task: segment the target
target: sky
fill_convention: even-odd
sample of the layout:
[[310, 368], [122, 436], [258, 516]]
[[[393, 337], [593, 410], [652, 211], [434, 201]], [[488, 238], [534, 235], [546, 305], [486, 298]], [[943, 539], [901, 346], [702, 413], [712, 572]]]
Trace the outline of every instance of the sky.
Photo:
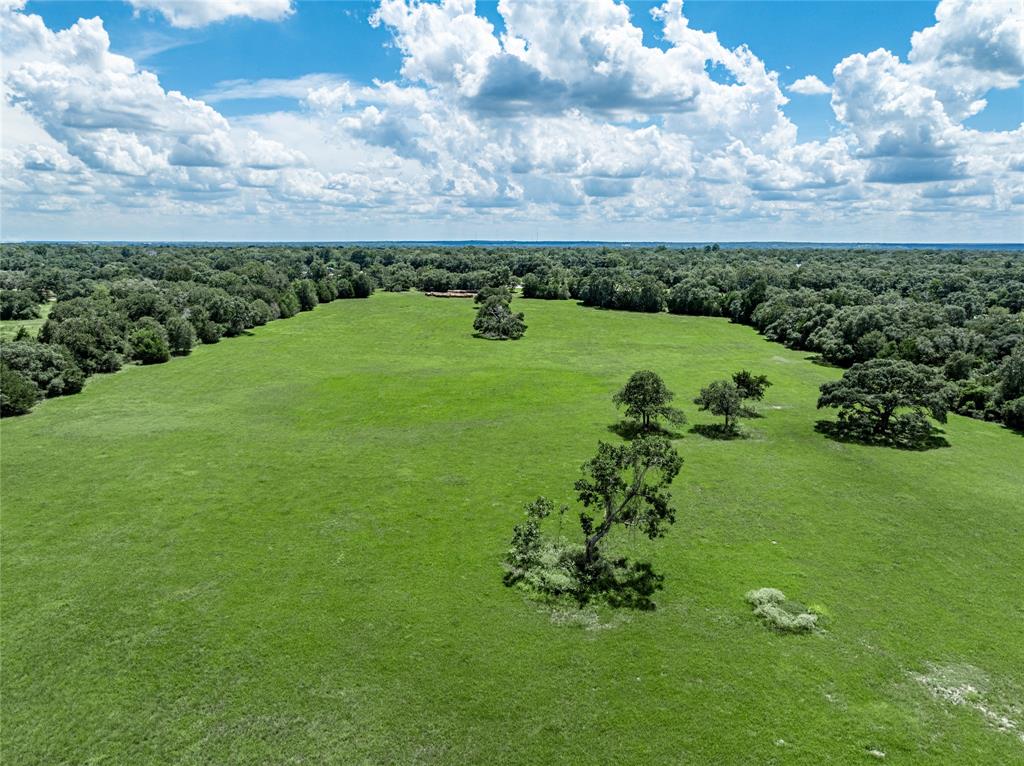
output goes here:
[[112, 0], [97, 2], [0, 1], [0, 235], [5, 240], [462, 240], [1024, 242], [1024, 14], [1020, 0], [957, 0], [892, 2], [680, 0], [647, 3], [595, 0], [300, 2], [293, 0]]

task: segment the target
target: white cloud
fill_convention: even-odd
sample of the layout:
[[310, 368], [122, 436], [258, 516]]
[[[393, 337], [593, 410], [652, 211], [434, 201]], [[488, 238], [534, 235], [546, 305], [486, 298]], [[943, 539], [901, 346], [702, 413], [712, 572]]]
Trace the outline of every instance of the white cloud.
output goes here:
[[214, 104], [226, 101], [242, 99], [256, 99], [287, 98], [299, 100], [307, 98], [311, 90], [345, 86], [344, 80], [336, 75], [321, 73], [312, 73], [294, 79], [270, 78], [255, 80], [230, 80], [217, 82], [213, 88], [202, 95], [201, 100]]
[[240, 17], [266, 21], [279, 21], [291, 14], [293, 9], [291, 0], [127, 0], [137, 12], [144, 11], [160, 12], [172, 26], [182, 28], [196, 28], [235, 17]]
[[831, 90], [821, 79], [814, 75], [808, 75], [793, 82], [787, 89], [791, 92], [803, 95], [823, 95], [831, 93]]
[[[943, 0], [936, 10], [936, 24], [914, 35], [906, 62], [886, 50], [851, 55], [835, 66], [832, 89], [811, 75], [787, 87], [796, 94], [831, 94], [840, 131], [826, 141], [798, 142], [778, 77], [748, 47], [726, 48], [715, 33], [692, 28], [678, 0], [653, 8], [664, 46], [647, 45], [627, 6], [613, 0], [553, 4], [539, 0], [499, 0], [503, 32], [477, 13], [472, 0], [442, 0], [441, 4], [383, 0], [372, 21], [389, 29], [403, 58], [401, 80], [361, 85], [332, 74], [219, 83], [199, 99], [165, 89], [154, 74], [112, 51], [101, 19], [81, 20], [66, 31], [53, 31], [17, 5], [0, 15], [3, 52], [3, 215], [29, 227], [48, 205], [67, 227], [121, 220], [117, 210], [146, 209], [145, 222], [182, 215], [208, 221], [217, 236], [266, 224], [269, 236], [287, 236], [283, 221], [305, 236], [358, 236], [357, 221], [374, 221], [376, 235], [521, 236], [548, 222], [551, 236], [690, 238], [695, 229], [736, 239], [739, 229], [777, 238], [818, 226], [822, 237], [883, 238], [883, 224], [918, 233], [921, 221], [941, 221], [962, 237], [963, 220], [995, 222], [1008, 232], [1024, 198], [1024, 130], [983, 132], [964, 127], [963, 119], [981, 109], [988, 89], [1014, 87], [1022, 78], [1019, 11], [1015, 6]], [[240, 15], [270, 18], [270, 4], [230, 4], [158, 3], [179, 27]], [[214, 107], [223, 101], [280, 98], [299, 99], [305, 110], [226, 118]]]

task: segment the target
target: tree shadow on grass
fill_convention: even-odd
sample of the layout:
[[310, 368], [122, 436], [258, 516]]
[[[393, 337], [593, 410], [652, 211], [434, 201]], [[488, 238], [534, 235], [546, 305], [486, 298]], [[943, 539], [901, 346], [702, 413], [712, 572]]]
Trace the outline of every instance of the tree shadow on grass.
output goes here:
[[698, 434], [706, 438], [718, 440], [732, 440], [749, 438], [749, 435], [740, 430], [734, 426], [728, 428], [723, 424], [695, 424], [689, 432]]
[[827, 420], [817, 420], [814, 430], [837, 442], [858, 444], [866, 446], [874, 446], [913, 451], [924, 451], [940, 448], [947, 448], [951, 446], [944, 436], [942, 430], [929, 425], [927, 429], [917, 429], [904, 433], [878, 434], [857, 425]]
[[826, 360], [821, 354], [810, 354], [812, 355], [805, 356], [804, 359], [818, 366], [836, 369], [841, 369], [840, 365], [835, 364]]
[[607, 427], [608, 430], [627, 441], [631, 441], [639, 437], [654, 435], [663, 436], [669, 439], [674, 440], [683, 438], [684, 434], [670, 430], [659, 425], [650, 426], [645, 429], [642, 424], [631, 420], [622, 420]]
[[586, 594], [582, 603], [594, 598], [602, 600], [613, 608], [626, 608], [644, 611], [653, 611], [657, 607], [651, 596], [663, 588], [665, 576], [655, 571], [649, 562], [633, 562], [623, 557], [610, 562], [605, 570], [582, 591]]

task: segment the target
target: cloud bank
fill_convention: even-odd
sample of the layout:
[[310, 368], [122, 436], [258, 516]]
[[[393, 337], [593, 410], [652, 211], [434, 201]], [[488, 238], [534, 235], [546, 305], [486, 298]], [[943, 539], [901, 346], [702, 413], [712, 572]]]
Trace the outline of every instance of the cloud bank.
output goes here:
[[[1024, 36], [1019, 3], [941, 0], [934, 25], [914, 33], [906, 61], [883, 49], [848, 56], [834, 66], [831, 88], [814, 75], [798, 79], [787, 90], [802, 95], [829, 95], [840, 130], [827, 140], [799, 142], [778, 77], [748, 47], [726, 48], [714, 32], [691, 28], [680, 0], [671, 0], [649, 11], [660, 26], [665, 48], [648, 46], [627, 7], [613, 0], [553, 4], [539, 0], [500, 0], [501, 32], [467, 0], [428, 2], [382, 0], [370, 23], [387, 28], [402, 56], [401, 80], [360, 84], [320, 72], [295, 79], [223, 82], [202, 100], [162, 88], [157, 76], [114, 52], [101, 18], [85, 19], [56, 32], [15, 3], [0, 12], [3, 53], [3, 218], [5, 227], [32, 233], [49, 219], [71, 228], [77, 221], [142, 209], [167, 226], [176, 221], [202, 231], [308, 231], [306, 238], [357, 236], [369, 225], [382, 239], [482, 231], [524, 239], [537, 228], [593, 238], [688, 239], [737, 231], [765, 233], [760, 238], [792, 238], [792, 232], [816, 232], [815, 238], [914, 239], [931, 220], [934, 233], [976, 231], [975, 239], [1019, 239], [1024, 187], [1024, 125], [1012, 131], [978, 131], [963, 123], [983, 110], [990, 91], [1018, 87], [1024, 76]], [[137, 9], [158, 10], [175, 26], [198, 26], [236, 16], [276, 21], [293, 11], [288, 0], [193, 2], [130, 0]], [[281, 97], [300, 99], [302, 111], [227, 119], [212, 106], [228, 99]]]

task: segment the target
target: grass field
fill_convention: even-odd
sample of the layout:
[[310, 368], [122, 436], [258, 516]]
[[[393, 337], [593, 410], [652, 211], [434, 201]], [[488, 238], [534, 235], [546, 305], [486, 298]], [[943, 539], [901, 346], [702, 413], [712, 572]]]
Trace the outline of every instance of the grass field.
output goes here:
[[34, 319], [16, 320], [0, 320], [0, 339], [13, 339], [21, 327], [25, 327], [28, 332], [35, 336], [44, 323], [54, 303], [46, 303], [39, 306], [40, 316]]
[[[815, 432], [817, 386], [839, 374], [725, 320], [595, 311], [567, 302], [516, 301], [530, 325], [523, 341], [500, 343], [471, 338], [472, 303], [406, 294], [340, 301], [165, 364], [93, 378], [81, 395], [42, 402], [31, 415], [2, 424], [2, 757], [9, 764], [587, 763], [841, 764], [875, 762], [953, 764], [1024, 764], [1024, 438], [997, 426], [953, 416], [945, 429], [950, 448], [911, 452], [836, 443]], [[743, 441], [714, 441], [688, 431], [676, 444], [686, 461], [674, 488], [680, 518], [663, 541], [626, 540], [623, 546], [667, 575], [656, 612], [553, 613], [502, 585], [500, 562], [523, 503], [541, 493], [569, 503], [579, 467], [618, 418], [609, 397], [636, 368], [656, 369], [680, 398], [692, 424], [715, 422], [689, 402], [702, 384], [744, 366], [775, 382]], [[752, 617], [742, 595], [761, 585], [776, 587], [828, 614], [825, 630], [805, 637], [771, 634]]]

